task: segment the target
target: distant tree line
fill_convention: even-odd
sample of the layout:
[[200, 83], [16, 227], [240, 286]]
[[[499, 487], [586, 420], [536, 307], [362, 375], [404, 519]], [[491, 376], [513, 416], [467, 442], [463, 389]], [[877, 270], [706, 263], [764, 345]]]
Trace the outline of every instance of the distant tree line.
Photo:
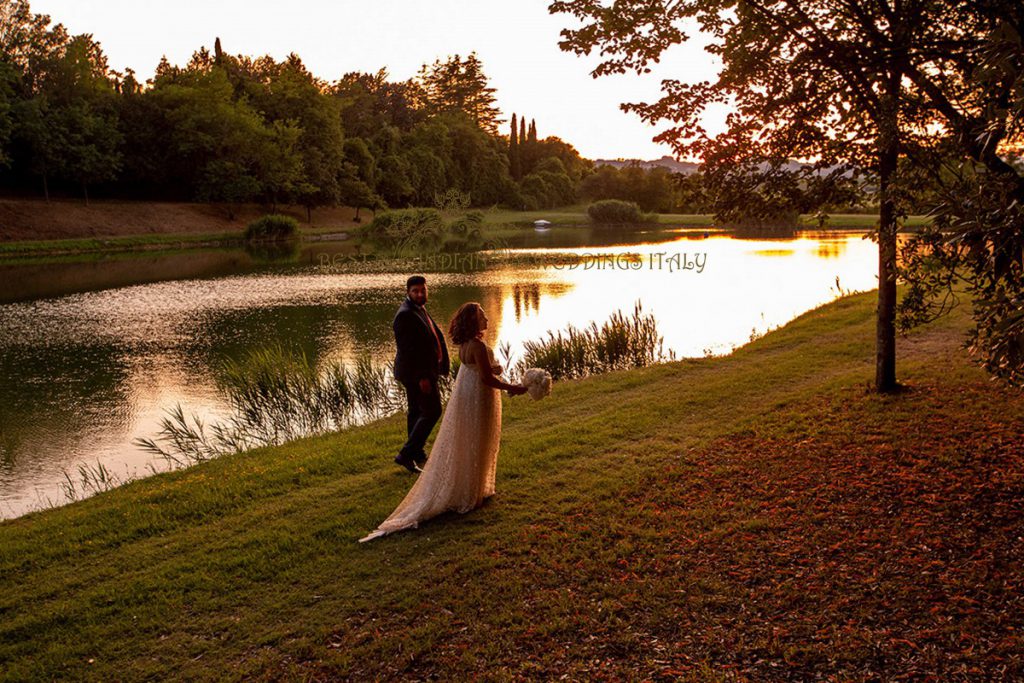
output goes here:
[[170, 64], [164, 57], [151, 80], [141, 83], [130, 68], [123, 74], [111, 69], [99, 43], [89, 34], [72, 35], [45, 15], [33, 14], [25, 0], [0, 0], [0, 182], [8, 193], [50, 196], [55, 193], [135, 199], [214, 202], [228, 207], [245, 202], [298, 204], [308, 208], [337, 205], [369, 208], [432, 205], [437, 195], [453, 188], [468, 194], [474, 206], [501, 205], [516, 208], [541, 208], [575, 202], [579, 181], [591, 168], [572, 146], [556, 138], [537, 139], [535, 122], [509, 140], [497, 132], [502, 119], [478, 56], [454, 56], [425, 65], [413, 79], [392, 82], [385, 71], [347, 74], [330, 84], [310, 74], [296, 53], [281, 61], [226, 54], [217, 40], [213, 52], [201, 47], [184, 67]]
[[9, 194], [47, 197], [53, 194], [131, 199], [209, 202], [223, 206], [231, 216], [234, 205], [251, 202], [304, 206], [308, 216], [318, 207], [342, 205], [364, 208], [431, 206], [450, 189], [467, 194], [472, 205], [534, 210], [604, 199], [634, 200], [643, 211], [720, 211], [738, 195], [724, 179], [685, 176], [660, 168], [598, 166], [582, 158], [572, 145], [556, 137], [538, 138], [536, 121], [513, 112], [507, 137], [500, 132], [504, 122], [478, 55], [454, 56], [425, 65], [413, 79], [392, 81], [384, 69], [374, 73], [349, 72], [331, 84], [312, 75], [294, 52], [282, 61], [226, 54], [217, 39], [212, 52], [201, 47], [183, 67], [161, 60], [153, 77], [143, 84], [129, 68], [123, 74], [110, 68], [99, 43], [90, 34], [72, 35], [45, 15], [33, 14], [25, 0], [0, 0], [0, 187]]

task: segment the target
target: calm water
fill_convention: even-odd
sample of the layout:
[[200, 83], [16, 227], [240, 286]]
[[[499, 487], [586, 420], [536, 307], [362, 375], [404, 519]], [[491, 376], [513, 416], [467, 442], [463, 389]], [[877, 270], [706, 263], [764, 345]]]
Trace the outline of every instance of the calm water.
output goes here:
[[[188, 411], [210, 418], [225, 414], [216, 369], [220, 361], [272, 342], [303, 350], [316, 361], [353, 360], [365, 352], [382, 364], [394, 357], [390, 321], [404, 294], [405, 271], [360, 260], [346, 243], [316, 243], [284, 255], [223, 251], [115, 259], [89, 263], [0, 266], [0, 517], [11, 517], [64, 499], [59, 486], [65, 471], [75, 476], [79, 464], [100, 462], [122, 480], [165, 465], [131, 444], [134, 438], [155, 436], [165, 410], [179, 403]], [[837, 295], [836, 278], [845, 291], [876, 288], [877, 246], [858, 232], [799, 232], [783, 238], [739, 238], [727, 234], [678, 231], [635, 235], [629, 245], [607, 238], [530, 235], [507, 253], [479, 259], [467, 273], [464, 261], [427, 274], [430, 291], [429, 311], [443, 326], [461, 303], [472, 299], [484, 305], [492, 324], [487, 337], [492, 346], [508, 341], [516, 352], [524, 340], [542, 338], [548, 330], [603, 321], [618, 308], [629, 314], [637, 301], [656, 316], [667, 347], [681, 357], [725, 353]]]

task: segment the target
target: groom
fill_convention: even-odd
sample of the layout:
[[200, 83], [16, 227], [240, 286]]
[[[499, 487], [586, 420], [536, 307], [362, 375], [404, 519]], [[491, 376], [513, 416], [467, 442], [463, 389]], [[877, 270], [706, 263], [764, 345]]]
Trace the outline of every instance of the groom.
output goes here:
[[420, 471], [417, 465], [423, 465], [427, 458], [424, 449], [425, 441], [441, 415], [441, 404], [438, 382], [439, 376], [449, 376], [450, 367], [447, 347], [442, 333], [426, 311], [427, 287], [425, 278], [417, 275], [407, 279], [407, 295], [394, 318], [393, 325], [397, 349], [394, 367], [395, 378], [404, 386], [408, 401], [407, 440], [394, 461], [412, 472]]

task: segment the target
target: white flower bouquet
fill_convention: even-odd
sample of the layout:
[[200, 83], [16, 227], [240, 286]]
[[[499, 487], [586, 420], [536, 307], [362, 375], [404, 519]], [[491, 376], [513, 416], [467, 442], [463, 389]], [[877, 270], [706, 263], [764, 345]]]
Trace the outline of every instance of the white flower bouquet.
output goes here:
[[530, 368], [523, 373], [522, 380], [522, 384], [527, 388], [527, 392], [530, 396], [532, 400], [538, 400], [550, 394], [552, 379], [550, 374], [545, 370], [538, 368]]

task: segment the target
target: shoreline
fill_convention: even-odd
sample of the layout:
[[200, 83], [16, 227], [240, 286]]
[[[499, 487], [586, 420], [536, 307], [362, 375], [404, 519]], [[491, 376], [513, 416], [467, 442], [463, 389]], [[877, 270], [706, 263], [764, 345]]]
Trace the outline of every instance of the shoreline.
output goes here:
[[[0, 233], [0, 262], [56, 257], [237, 247], [246, 245], [242, 234], [249, 219], [270, 211], [267, 207], [245, 206], [231, 221], [224, 217], [222, 208], [193, 204], [111, 202], [95, 201], [89, 208], [78, 202], [55, 201], [46, 206], [42, 201], [0, 199], [0, 219], [7, 221]], [[500, 238], [532, 230], [533, 221], [543, 218], [551, 222], [551, 230], [616, 229], [596, 227], [590, 222], [583, 204], [542, 211], [509, 211], [492, 209], [485, 212], [484, 229], [486, 237]], [[351, 220], [355, 210], [345, 207], [316, 210], [312, 227], [295, 207], [278, 207], [277, 211], [300, 218], [300, 242], [355, 239], [372, 219], [373, 214], [367, 210], [361, 223]], [[659, 214], [657, 223], [635, 227], [640, 230], [672, 228], [743, 232], [742, 228], [716, 228], [713, 216], [689, 214]], [[874, 214], [835, 214], [826, 226], [819, 228], [811, 216], [805, 216], [793, 230], [870, 230], [878, 220]], [[9, 235], [23, 235], [34, 225], [50, 238], [44, 239], [10, 239]], [[909, 232], [927, 223], [928, 218], [916, 216], [908, 218], [904, 230]], [[49, 220], [57, 221], [49, 228], [41, 228]], [[760, 229], [770, 235], [772, 229]]]
[[[287, 243], [271, 241], [247, 241], [240, 236], [232, 233], [221, 234], [138, 236], [17, 242], [5, 244], [0, 243], [0, 262], [17, 262], [21, 260], [48, 257], [137, 253], [225, 248], [240, 248], [248, 245], [270, 245]], [[304, 233], [294, 240], [301, 243], [331, 241], [345, 241], [351, 238], [350, 233], [341, 233], [331, 229], [324, 234]]]
[[[248, 204], [230, 206], [193, 203], [94, 200], [87, 206], [81, 201], [0, 198], [0, 260], [37, 257], [182, 249], [211, 248], [244, 244], [243, 234], [248, 224], [264, 214], [279, 213], [291, 216], [299, 222], [301, 231], [308, 237], [357, 231], [364, 223], [355, 220], [356, 209], [348, 207], [329, 207], [313, 210], [311, 224], [303, 207], [280, 205], [276, 207]], [[373, 212], [365, 211], [364, 220], [372, 220]]]

